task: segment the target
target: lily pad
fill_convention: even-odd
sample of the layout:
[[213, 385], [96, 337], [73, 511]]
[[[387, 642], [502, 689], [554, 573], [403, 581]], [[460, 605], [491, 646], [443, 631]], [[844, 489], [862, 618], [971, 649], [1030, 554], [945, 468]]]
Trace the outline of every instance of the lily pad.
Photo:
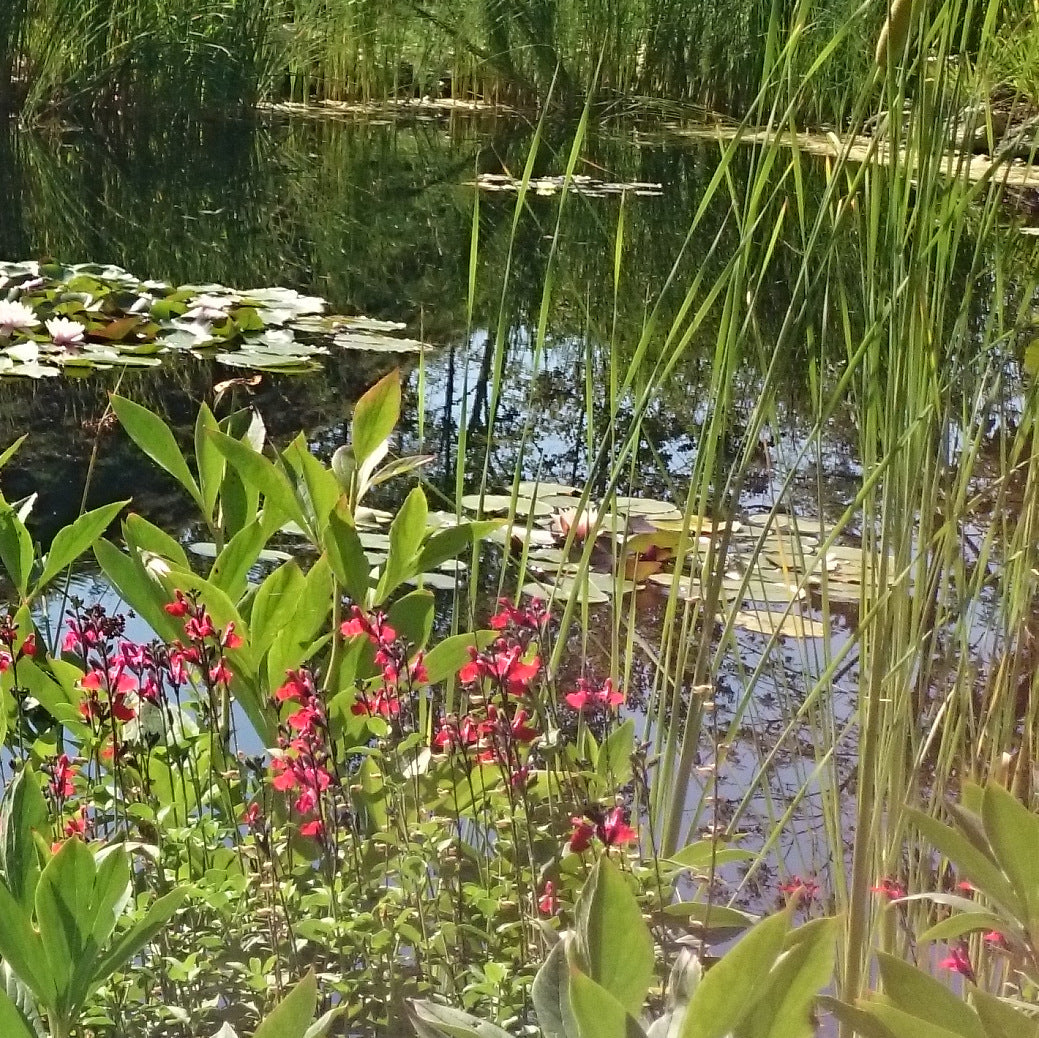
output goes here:
[[736, 612], [733, 618], [734, 625], [743, 629], [768, 636], [793, 637], [804, 639], [818, 639], [825, 638], [829, 632], [828, 626], [821, 622], [792, 611], [786, 614], [772, 611], [741, 611]]

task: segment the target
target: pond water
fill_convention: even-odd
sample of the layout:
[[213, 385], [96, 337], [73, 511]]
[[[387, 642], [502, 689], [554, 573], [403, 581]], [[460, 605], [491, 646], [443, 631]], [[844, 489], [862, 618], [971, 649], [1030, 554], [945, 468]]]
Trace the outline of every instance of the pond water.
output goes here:
[[[402, 121], [273, 117], [255, 122], [135, 128], [102, 137], [84, 129], [0, 133], [0, 257], [115, 263], [143, 278], [237, 286], [282, 285], [327, 298], [332, 310], [407, 322], [408, 332], [433, 345], [422, 361], [405, 357], [406, 407], [399, 447], [435, 455], [427, 480], [451, 500], [459, 479], [471, 489], [486, 466], [488, 487], [509, 487], [517, 467], [525, 477], [605, 487], [607, 474], [592, 464], [606, 431], [597, 425], [612, 372], [625, 372], [654, 305], [666, 331], [693, 277], [717, 277], [741, 234], [738, 186], [756, 161], [749, 147], [729, 167], [733, 190], [717, 193], [692, 240], [687, 231], [719, 163], [717, 143], [640, 136], [635, 125], [610, 123], [591, 134], [576, 172], [609, 182], [661, 185], [658, 194], [569, 195], [561, 211], [559, 194], [533, 192], [514, 229], [514, 194], [482, 192], [474, 221], [477, 176], [522, 171], [534, 130], [521, 120], [425, 117]], [[4, 491], [11, 500], [38, 490], [37, 531], [43, 539], [77, 514], [92, 456], [89, 504], [132, 496], [137, 509], [190, 540], [190, 503], [115, 431], [99, 427], [107, 393], [115, 384], [185, 428], [214, 384], [242, 372], [190, 361], [142, 373], [0, 383], [0, 445], [29, 430], [30, 440], [4, 472]], [[691, 830], [725, 825], [767, 756], [781, 743], [740, 817], [742, 832], [766, 831], [799, 789], [804, 797], [785, 826], [772, 866], [796, 873], [825, 873], [831, 852], [817, 807], [816, 754], [808, 730], [784, 731], [806, 690], [847, 639], [856, 619], [854, 607], [833, 608], [829, 649], [821, 640], [740, 634], [714, 674], [716, 710], [701, 759], [712, 757], [712, 742], [730, 743], [728, 763], [715, 790], [694, 781], [685, 818]], [[819, 371], [796, 336], [769, 376], [778, 387], [773, 421], [765, 431], [749, 427], [764, 373], [751, 363], [732, 373], [729, 433], [720, 446], [719, 471], [757, 439], [755, 458], [736, 500], [718, 504], [744, 520], [777, 504], [825, 525], [841, 517], [863, 482], [853, 410], [835, 410], [821, 438], [811, 439], [812, 396], [840, 370]], [[643, 416], [628, 493], [683, 502], [714, 400], [711, 378], [715, 328], [699, 329]], [[276, 440], [304, 428], [313, 446], [329, 453], [346, 440], [351, 401], [400, 357], [342, 352], [329, 358], [321, 375], [264, 377], [252, 396]], [[790, 301], [804, 240], [793, 218], [780, 236], [756, 305], [758, 340], [775, 342]], [[838, 669], [829, 727], [841, 732], [854, 715], [857, 675], [854, 651]], [[533, 172], [548, 176], [564, 172], [573, 127], [547, 129]], [[639, 634], [655, 642], [663, 613], [663, 594], [648, 594], [638, 621]], [[753, 904], [774, 899], [776, 874], [764, 867], [744, 892]], [[1003, 397], [988, 402], [994, 413], [1013, 401], [1020, 374], [1009, 342]], [[855, 756], [853, 732], [839, 746], [831, 782], [847, 782]], [[807, 167], [800, 200], [819, 198], [827, 185], [824, 162]], [[602, 659], [610, 645], [593, 633], [573, 651]], [[554, 290], [545, 325], [537, 331], [547, 272]], [[649, 336], [648, 355], [663, 354], [664, 331]], [[465, 415], [470, 451], [459, 456], [458, 429]], [[499, 360], [504, 374], [496, 399], [489, 374]], [[862, 245], [850, 233], [841, 246], [847, 256]], [[755, 669], [753, 698], [743, 696]], [[471, 269], [474, 226], [479, 247]], [[615, 266], [618, 236], [624, 261]]]

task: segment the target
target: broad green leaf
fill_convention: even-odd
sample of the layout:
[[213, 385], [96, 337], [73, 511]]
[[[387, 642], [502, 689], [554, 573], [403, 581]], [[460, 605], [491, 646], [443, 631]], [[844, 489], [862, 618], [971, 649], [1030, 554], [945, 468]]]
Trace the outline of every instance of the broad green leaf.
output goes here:
[[112, 394], [110, 398], [111, 405], [124, 429], [130, 437], [145, 454], [177, 480], [188, 492], [204, 514], [207, 509], [201, 492], [167, 423], [146, 408], [128, 399]]
[[782, 950], [789, 928], [789, 912], [785, 910], [764, 919], [754, 927], [705, 974], [693, 995], [680, 1038], [725, 1038], [746, 1018], [766, 989], [767, 978]]
[[1008, 791], [996, 782], [990, 782], [985, 789], [982, 816], [986, 834], [998, 862], [1010, 880], [1027, 914], [1021, 921], [1031, 932], [1039, 932], [1039, 815], [1031, 811]]
[[190, 562], [182, 544], [166, 532], [137, 513], [131, 512], [123, 521], [123, 533], [128, 547], [138, 552], [147, 552], [159, 557], [175, 568], [191, 569]]
[[682, 865], [694, 871], [701, 871], [732, 862], [754, 859], [755, 855], [752, 851], [726, 847], [716, 840], [702, 840], [687, 846], [669, 857], [668, 861]]
[[101, 985], [116, 971], [122, 968], [131, 960], [161, 931], [183, 902], [188, 892], [188, 888], [180, 887], [157, 899], [149, 908], [143, 917], [125, 933], [118, 937], [111, 947], [102, 956], [93, 970], [91, 988]]
[[426, 590], [417, 590], [406, 595], [396, 601], [387, 614], [390, 625], [416, 649], [421, 649], [427, 642], [432, 630], [435, 610], [434, 596]]
[[0, 987], [0, 1034], [7, 1038], [39, 1038], [36, 1031], [4, 990]]
[[30, 914], [23, 909], [5, 884], [0, 883], [0, 956], [7, 962], [18, 977], [30, 988], [40, 1002], [47, 1006], [54, 1005], [56, 993], [55, 983], [41, 938], [33, 926]]
[[697, 923], [699, 927], [708, 932], [730, 931], [735, 932], [748, 929], [757, 922], [758, 918], [740, 910], [723, 905], [697, 901], [673, 903], [664, 907], [663, 911], [665, 915], [680, 918], [684, 918]]
[[416, 1001], [411, 1002], [412, 1019], [418, 1035], [422, 1038], [429, 1036], [433, 1038], [510, 1038], [508, 1033], [495, 1025], [455, 1008], [427, 1001]]
[[253, 1038], [304, 1038], [314, 1016], [317, 1006], [317, 982], [312, 969], [268, 1015], [254, 1033]]
[[335, 577], [354, 603], [364, 607], [367, 600], [370, 575], [370, 565], [355, 527], [334, 509], [329, 515], [323, 536], [323, 547]]
[[453, 635], [442, 640], [425, 655], [424, 660], [430, 684], [436, 684], [455, 674], [465, 664], [470, 660], [469, 648], [474, 647], [481, 650], [489, 646], [499, 635], [498, 631], [484, 630]]
[[811, 1012], [817, 994], [832, 981], [837, 939], [837, 919], [827, 918], [810, 921], [788, 934], [783, 953], [768, 977], [767, 989], [755, 1006], [751, 1014], [737, 1029], [739, 1038], [809, 1038], [816, 1032], [811, 1019]]
[[296, 495], [315, 535], [322, 538], [328, 517], [336, 507], [342, 493], [339, 483], [332, 471], [315, 458], [308, 448], [306, 438], [301, 434], [280, 454], [281, 462], [293, 483]]
[[544, 1038], [580, 1038], [570, 1003], [569, 990], [570, 969], [568, 961], [567, 945], [576, 938], [572, 932], [567, 932], [554, 944], [535, 977], [531, 991], [531, 995], [540, 1028]]
[[71, 524], [58, 532], [44, 561], [44, 569], [34, 586], [34, 595], [39, 593], [57, 574], [63, 571], [93, 545], [96, 540], [103, 535], [120, 510], [130, 502], [126, 500], [111, 503], [81, 515]]
[[66, 1020], [73, 1019], [86, 993], [100, 949], [110, 935], [131, 894], [129, 863], [126, 853], [120, 849], [111, 854], [97, 867], [94, 856], [82, 841], [75, 837], [65, 841], [43, 870], [36, 891], [36, 913], [40, 934], [56, 989], [55, 1009]]
[[635, 738], [635, 723], [633, 719], [628, 719], [611, 731], [600, 745], [596, 766], [597, 775], [610, 784], [611, 788], [618, 788], [625, 785], [630, 780], [632, 767], [631, 760]]
[[399, 419], [401, 399], [400, 375], [398, 369], [394, 369], [362, 395], [355, 405], [351, 425], [351, 444], [356, 467], [361, 468], [368, 459], [391, 435]]
[[219, 431], [220, 426], [208, 405], [203, 402], [200, 405], [194, 428], [194, 445], [198, 482], [202, 499], [202, 509], [205, 517], [210, 526], [214, 525], [216, 505], [224, 475], [225, 459], [213, 442], [211, 433]]
[[653, 942], [637, 901], [624, 876], [605, 853], [598, 860], [581, 893], [577, 908], [579, 956], [586, 965], [590, 978], [609, 992], [627, 1012], [633, 1015], [640, 1013], [652, 978], [654, 959]]
[[250, 627], [253, 649], [258, 657], [265, 653], [279, 633], [288, 626], [303, 594], [304, 577], [298, 563], [293, 559], [282, 564], [265, 578], [253, 598], [250, 616]]
[[219, 432], [210, 432], [209, 434], [217, 448], [235, 469], [245, 484], [251, 486], [264, 495], [266, 508], [278, 511], [305, 530], [310, 530], [309, 524], [297, 500], [286, 474], [262, 454], [247, 444]]
[[878, 951], [877, 958], [885, 995], [900, 1009], [911, 1015], [919, 1015], [929, 1022], [963, 1038], [985, 1038], [984, 1031], [976, 1015], [964, 1001], [935, 978], [910, 965], [900, 958]]
[[0, 863], [5, 881], [12, 895], [27, 915], [31, 914], [34, 903], [36, 886], [41, 872], [35, 838], [35, 832], [46, 833], [49, 823], [49, 810], [35, 772], [28, 766], [18, 772], [5, 791], [0, 809]]
[[959, 873], [969, 880], [983, 893], [1019, 919], [1023, 916], [1023, 906], [1016, 892], [997, 865], [962, 834], [921, 811], [910, 808], [906, 810], [909, 818], [935, 848], [953, 864]]
[[[961, 1032], [950, 1030], [930, 1020], [908, 1012], [894, 1006], [878, 1002], [870, 1002], [868, 1011], [886, 1027], [897, 1038], [956, 1038]], [[920, 1007], [922, 1013], [927, 1007]]]
[[984, 1027], [987, 1038], [1039, 1038], [1039, 1019], [1018, 1008], [1006, 1001], [975, 987], [971, 987], [971, 996], [975, 1008]]
[[404, 580], [418, 572], [415, 564], [416, 556], [425, 534], [428, 509], [426, 498], [421, 488], [416, 487], [411, 491], [392, 522], [389, 533], [390, 543], [389, 552], [376, 590], [375, 604], [381, 604]]
[[645, 1033], [637, 1021], [614, 996], [612, 992], [596, 982], [578, 969], [571, 969], [569, 992], [571, 1008], [580, 1038], [646, 1038]]
[[228, 542], [216, 558], [210, 571], [208, 579], [223, 591], [233, 601], [237, 601], [243, 594], [247, 585], [249, 572], [256, 563], [270, 533], [263, 521], [257, 518], [236, 533]]
[[83, 720], [78, 708], [81, 695], [74, 685], [82, 676], [82, 670], [60, 659], [52, 659], [49, 665], [57, 680], [48, 675], [31, 659], [26, 658], [19, 663], [18, 677], [32, 697], [36, 699], [51, 716], [60, 722], [77, 738], [87, 738], [91, 730]]
[[957, 913], [932, 926], [919, 936], [918, 941], [922, 943], [953, 940], [969, 932], [978, 930], [991, 931], [1002, 931], [1006, 926], [1005, 921], [998, 916], [982, 911], [965, 913]]
[[34, 556], [32, 539], [22, 520], [12, 506], [5, 502], [0, 504], [0, 562], [22, 599], [26, 597]]
[[820, 996], [818, 1001], [821, 1006], [831, 1012], [836, 1019], [850, 1029], [861, 1038], [896, 1038], [891, 1030], [870, 1014], [867, 1009], [845, 1003], [829, 996]]

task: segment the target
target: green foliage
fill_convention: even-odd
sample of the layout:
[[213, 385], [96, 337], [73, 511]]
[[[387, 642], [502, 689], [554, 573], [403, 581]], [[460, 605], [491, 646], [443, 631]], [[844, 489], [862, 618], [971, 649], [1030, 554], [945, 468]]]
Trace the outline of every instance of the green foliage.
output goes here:
[[[666, 988], [666, 1012], [644, 1029], [639, 1019], [654, 970], [654, 945], [638, 904], [623, 873], [604, 855], [597, 861], [579, 897], [576, 931], [562, 934], [539, 971], [531, 993], [543, 1038], [798, 1038], [812, 1034], [810, 1015], [817, 994], [831, 979], [836, 943], [836, 919], [821, 919], [792, 930], [788, 911], [781, 912], [759, 923], [705, 973], [698, 957], [684, 950], [674, 964]], [[414, 1002], [412, 1009], [416, 1032], [423, 1038], [469, 1038], [500, 1033], [481, 1030], [476, 1018], [427, 1002]]]

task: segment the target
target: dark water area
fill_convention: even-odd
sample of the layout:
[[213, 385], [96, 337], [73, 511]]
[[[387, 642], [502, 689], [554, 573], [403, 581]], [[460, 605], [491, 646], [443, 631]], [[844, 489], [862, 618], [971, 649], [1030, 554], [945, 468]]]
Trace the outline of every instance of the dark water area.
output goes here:
[[[575, 171], [607, 182], [660, 184], [660, 195], [567, 196], [531, 193], [518, 220], [512, 193], [477, 193], [472, 181], [481, 173], [522, 173], [534, 130], [520, 120], [427, 118], [393, 122], [273, 118], [168, 130], [143, 126], [103, 136], [84, 128], [0, 132], [0, 256], [114, 263], [142, 278], [246, 288], [279, 284], [326, 298], [332, 311], [408, 322], [408, 332], [434, 346], [421, 360], [404, 356], [406, 405], [397, 449], [433, 453], [428, 483], [452, 500], [460, 464], [469, 489], [487, 464], [489, 487], [509, 486], [518, 465], [526, 477], [605, 485], [605, 472], [592, 469], [611, 371], [624, 373], [656, 308], [646, 347], [648, 361], [664, 356], [666, 337], [691, 282], [713, 283], [744, 236], [770, 236], [774, 221], [745, 224], [740, 186], [753, 172], [759, 153], [748, 147], [730, 164], [731, 191], [718, 191], [692, 237], [688, 230], [719, 164], [718, 143], [637, 143], [634, 125], [612, 124], [593, 131]], [[193, 522], [190, 504], [117, 430], [100, 425], [111, 388], [164, 412], [188, 443], [197, 401], [212, 398], [214, 384], [242, 372], [189, 360], [146, 372], [0, 384], [0, 447], [27, 430], [30, 439], [0, 477], [9, 500], [39, 490], [35, 519], [42, 540], [77, 515], [91, 457], [95, 458], [88, 504], [133, 496], [135, 508], [186, 538]], [[790, 739], [747, 815], [767, 831], [791, 790], [804, 790], [803, 802], [775, 848], [790, 872], [824, 872], [830, 843], [812, 803], [817, 794], [814, 749], [802, 734], [782, 735], [800, 694], [824, 668], [826, 655], [817, 642], [790, 639], [775, 646], [762, 666], [764, 637], [746, 634], [716, 675], [717, 739], [731, 742], [730, 763], [711, 808], [702, 798], [688, 820], [692, 827], [720, 826], [779, 737]], [[847, 356], [836, 349], [827, 368], [795, 335], [778, 361], [775, 415], [738, 500], [718, 503], [741, 516], [772, 508], [787, 477], [786, 506], [805, 515], [833, 519], [843, 512], [861, 484], [854, 412], [840, 408], [811, 450], [812, 394], [835, 381]], [[629, 490], [682, 503], [714, 400], [711, 378], [717, 327], [708, 320], [697, 331], [641, 421], [638, 467]], [[320, 375], [265, 376], [252, 396], [276, 442], [303, 428], [314, 448], [327, 456], [346, 439], [352, 401], [401, 356], [341, 352], [328, 358]], [[810, 219], [781, 191], [765, 202], [766, 213], [786, 213], [756, 304], [748, 357], [778, 339], [794, 290]], [[763, 374], [749, 363], [728, 384], [730, 424], [718, 458], [719, 472], [743, 451]], [[563, 174], [573, 127], [547, 129], [533, 175]], [[854, 717], [856, 674], [853, 656], [835, 681], [847, 690], [829, 723], [840, 730]], [[775, 874], [763, 867], [743, 898], [760, 907], [775, 898]], [[819, 199], [827, 187], [823, 164], [808, 169], [802, 199]], [[849, 231], [833, 263], [857, 270], [859, 244]], [[839, 747], [836, 773], [846, 780], [855, 756], [851, 739]], [[536, 330], [548, 273], [554, 289], [542, 338]], [[463, 407], [468, 418], [470, 453], [459, 458], [457, 438]], [[593, 634], [574, 651], [607, 655], [610, 643]], [[647, 632], [661, 621], [659, 598], [642, 612]], [[837, 614], [832, 653], [855, 621]], [[493, 400], [491, 372], [497, 356], [502, 366], [501, 395]], [[806, 328], [826, 300], [808, 291]], [[748, 678], [760, 665], [752, 704], [741, 702]]]

